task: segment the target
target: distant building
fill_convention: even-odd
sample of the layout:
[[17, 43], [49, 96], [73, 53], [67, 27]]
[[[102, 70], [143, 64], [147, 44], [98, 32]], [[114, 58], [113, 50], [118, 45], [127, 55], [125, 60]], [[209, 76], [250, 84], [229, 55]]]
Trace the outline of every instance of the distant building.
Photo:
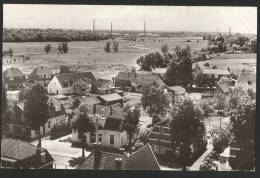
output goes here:
[[53, 158], [46, 149], [41, 148], [37, 148], [37, 147], [29, 143], [19, 140], [7, 138], [2, 138], [1, 141], [1, 168], [26, 169], [52, 169], [54, 160]]
[[93, 81], [95, 84], [96, 80], [94, 76], [91, 72], [82, 72], [80, 73], [70, 73], [56, 74], [53, 78], [48, 85], [47, 90], [49, 94], [54, 94], [58, 95], [62, 94], [70, 94], [74, 93], [72, 86], [75, 82], [80, 80], [89, 81], [88, 84], [88, 89], [86, 90], [90, 90], [91, 84]]
[[75, 169], [96, 170], [160, 170], [159, 164], [149, 144], [147, 144], [142, 147], [132, 154], [128, 156], [123, 153], [113, 153], [101, 151], [100, 148], [95, 147], [95, 149], [84, 162], [84, 163], [80, 165]]
[[220, 69], [203, 69], [203, 74], [208, 78], [216, 79], [220, 79], [222, 77], [228, 77], [230, 76], [230, 72], [228, 70]]
[[14, 67], [6, 69], [3, 73], [3, 83], [4, 83], [6, 88], [12, 90], [16, 90], [22, 88], [23, 84], [24, 85], [26, 78], [25, 79], [25, 74], [24, 74], [17, 68], [12, 68]]
[[50, 82], [54, 75], [53, 74], [51, 70], [46, 66], [39, 66], [37, 67], [32, 71], [28, 77], [29, 80], [34, 81], [40, 82], [46, 85]]

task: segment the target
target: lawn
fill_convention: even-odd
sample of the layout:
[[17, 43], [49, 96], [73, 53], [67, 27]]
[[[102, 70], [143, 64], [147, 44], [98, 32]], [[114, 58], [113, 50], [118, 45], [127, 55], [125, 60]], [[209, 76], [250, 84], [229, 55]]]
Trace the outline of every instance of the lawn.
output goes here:
[[[67, 54], [58, 54], [57, 51], [58, 46], [58, 42], [34, 42], [12, 43], [3, 43], [3, 51], [9, 48], [13, 48], [14, 54], [14, 58], [20, 55], [27, 55], [31, 56], [31, 60], [25, 63], [7, 64], [5, 60], [3, 62], [3, 69], [13, 66], [18, 67], [25, 73], [29, 73], [38, 65], [46, 65], [53, 69], [59, 69], [60, 64], [64, 64], [76, 67], [80, 70], [84, 71], [88, 70], [93, 71], [97, 77], [107, 78], [111, 79], [111, 77], [117, 74], [119, 70], [123, 70], [129, 67], [136, 66], [136, 59], [140, 56], [150, 52], [160, 51], [160, 49], [163, 44], [167, 44], [171, 53], [178, 44], [181, 48], [189, 45], [192, 51], [197, 51], [206, 46], [208, 42], [204, 40], [187, 42], [183, 40], [172, 40], [166, 39], [163, 41], [156, 41], [148, 40], [143, 42], [133, 41], [117, 40], [119, 43], [119, 52], [116, 53], [112, 52], [107, 54], [104, 50], [104, 46], [107, 41], [77, 41], [69, 42], [69, 50]], [[46, 54], [43, 48], [47, 44], [51, 44], [52, 48], [50, 53]]]

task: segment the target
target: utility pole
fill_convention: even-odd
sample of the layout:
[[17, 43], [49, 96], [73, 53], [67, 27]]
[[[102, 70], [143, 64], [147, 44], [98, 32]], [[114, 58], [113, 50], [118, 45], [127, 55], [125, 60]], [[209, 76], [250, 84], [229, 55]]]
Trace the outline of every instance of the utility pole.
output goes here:
[[93, 19], [93, 33], [95, 33], [95, 19]]
[[111, 29], [110, 34], [110, 38], [112, 38], [112, 22], [110, 23], [111, 25]]
[[146, 32], [146, 24], [144, 20], [144, 38], [145, 40]]

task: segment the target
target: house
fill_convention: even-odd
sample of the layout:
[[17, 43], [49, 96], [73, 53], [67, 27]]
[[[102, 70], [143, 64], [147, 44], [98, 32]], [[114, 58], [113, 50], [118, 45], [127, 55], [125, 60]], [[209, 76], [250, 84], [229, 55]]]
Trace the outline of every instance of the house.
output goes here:
[[228, 77], [230, 76], [230, 72], [228, 70], [220, 69], [203, 69], [202, 73], [208, 78], [215, 79], [220, 79], [222, 77]]
[[114, 79], [115, 87], [119, 87], [123, 89], [124, 91], [125, 89], [126, 88], [132, 88], [131, 82], [135, 79], [136, 79], [138, 74], [135, 72], [130, 72], [128, 71], [122, 72], [123, 71], [119, 72], [115, 78]]
[[256, 70], [248, 69], [243, 69], [240, 73], [238, 77], [237, 81], [235, 85], [238, 86], [243, 87], [245, 89], [250, 89], [250, 88], [254, 91], [256, 91]]
[[46, 149], [40, 148], [37, 147], [29, 143], [19, 140], [8, 138], [2, 138], [1, 141], [1, 168], [23, 169], [52, 169], [54, 160], [53, 158]]
[[89, 81], [86, 90], [90, 90], [91, 84], [93, 81], [95, 84], [96, 80], [94, 76], [91, 72], [82, 72], [80, 73], [70, 73], [56, 74], [52, 79], [48, 85], [47, 90], [49, 94], [54, 94], [58, 95], [62, 94], [70, 94], [74, 93], [72, 86], [75, 82], [81, 80], [85, 81]]
[[[100, 142], [102, 147], [105, 147], [117, 149], [123, 146], [128, 144], [128, 140], [127, 136], [126, 131], [122, 131], [120, 127], [123, 121], [123, 108], [121, 104], [117, 104], [108, 106], [100, 105], [95, 105], [94, 103], [93, 107], [93, 111], [90, 111], [90, 115], [91, 119], [95, 120], [97, 125], [98, 130], [94, 133], [85, 133], [86, 138], [86, 142], [88, 146], [93, 146], [97, 139], [99, 144]], [[72, 135], [71, 139], [72, 145], [79, 145], [81, 142], [81, 137], [78, 133], [75, 127], [72, 130]]]
[[123, 96], [122, 98], [119, 94], [115, 93], [111, 93], [113, 94], [100, 95], [97, 97], [101, 100], [101, 104], [106, 105], [110, 105], [114, 104], [119, 103], [123, 104]]
[[101, 151], [101, 149], [96, 146], [94, 151], [87, 157], [83, 164], [79, 165], [76, 169], [92, 170], [147, 170], [160, 170], [160, 167], [158, 162], [149, 144], [146, 144], [135, 152], [128, 156], [123, 153], [113, 153]]
[[53, 74], [51, 70], [46, 66], [39, 66], [37, 67], [32, 71], [28, 77], [29, 80], [34, 81], [40, 82], [46, 85], [50, 82], [54, 75]]
[[25, 79], [25, 74], [24, 74], [17, 68], [12, 68], [14, 67], [6, 69], [3, 73], [3, 83], [4, 83], [6, 88], [10, 90], [18, 89], [22, 87], [24, 85], [26, 78]]
[[[6, 129], [6, 134], [11, 137], [18, 138], [23, 140], [27, 140], [29, 141], [37, 138], [38, 136], [38, 131], [33, 130], [30, 125], [29, 121], [24, 117], [24, 103], [22, 102], [18, 102], [18, 103], [14, 105], [11, 114], [10, 118], [6, 121], [7, 128]], [[44, 136], [45, 135], [49, 133], [54, 126], [58, 125], [65, 124], [68, 122], [68, 118], [64, 113], [60, 112], [55, 112], [54, 110], [54, 113], [50, 115], [47, 121], [44, 125], [45, 126], [40, 128], [40, 134]]]
[[169, 158], [169, 157], [172, 153], [172, 147], [170, 131], [169, 124], [169, 120], [164, 120], [166, 121], [162, 121], [156, 124], [149, 135], [149, 142], [153, 150], [156, 155], [166, 157], [164, 158]]

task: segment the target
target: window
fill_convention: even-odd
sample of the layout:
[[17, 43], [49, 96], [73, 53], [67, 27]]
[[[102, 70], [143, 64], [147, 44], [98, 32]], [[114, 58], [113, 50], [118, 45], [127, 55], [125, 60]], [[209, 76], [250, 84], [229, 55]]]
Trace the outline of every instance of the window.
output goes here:
[[99, 134], [98, 137], [99, 144], [100, 143], [102, 142], [102, 134]]
[[5, 161], [2, 160], [1, 163], [1, 167], [4, 168], [12, 168], [12, 163]]
[[96, 134], [92, 133], [90, 135], [90, 143], [95, 143], [96, 141]]
[[113, 145], [114, 143], [114, 135], [110, 135], [110, 144]]
[[52, 128], [51, 127], [51, 123], [52, 122], [48, 121], [48, 129]]

